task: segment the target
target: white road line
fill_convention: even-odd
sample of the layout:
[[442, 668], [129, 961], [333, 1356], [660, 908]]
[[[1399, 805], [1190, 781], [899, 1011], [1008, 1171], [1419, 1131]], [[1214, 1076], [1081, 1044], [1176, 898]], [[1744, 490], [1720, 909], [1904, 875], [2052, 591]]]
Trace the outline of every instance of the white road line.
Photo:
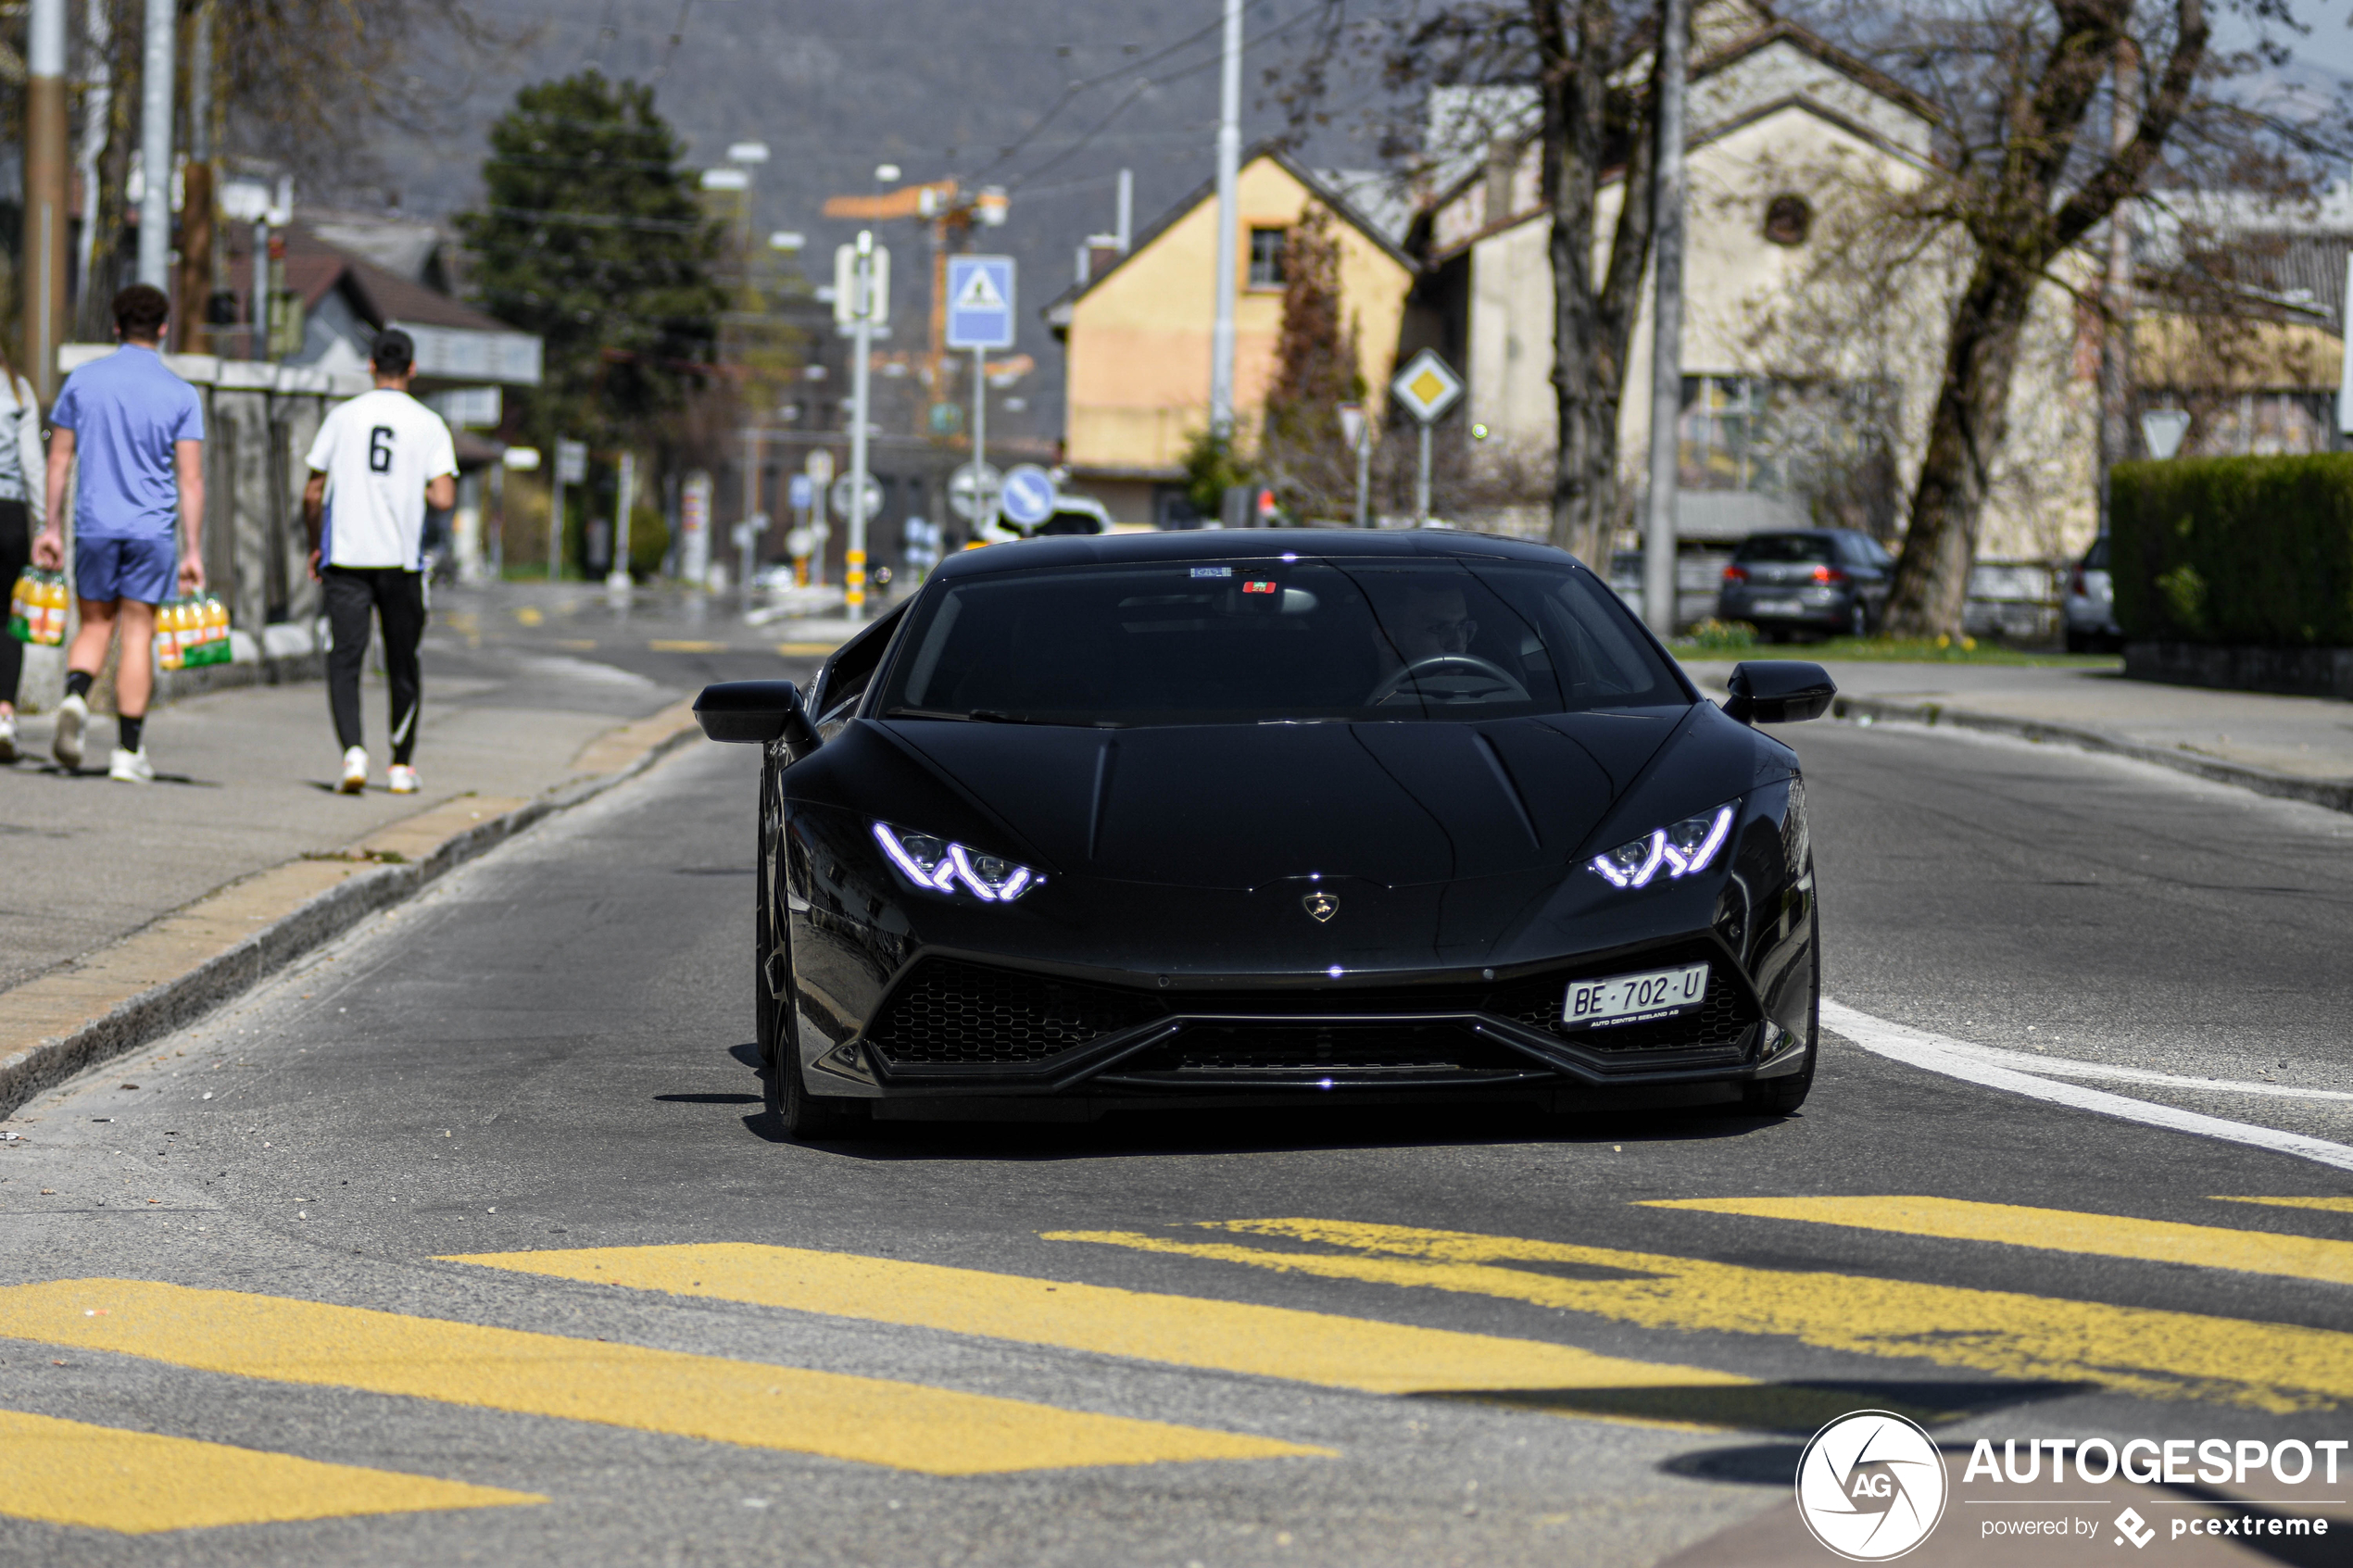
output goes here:
[[[2353, 1172], [2353, 1146], [2185, 1110], [2038, 1076], [1988, 1058], [1990, 1048], [1882, 1020], [1826, 998], [1821, 1001], [1821, 1023], [1875, 1054], [1947, 1076], [2037, 1099], [2183, 1133], [2269, 1149]], [[2050, 1071], [2050, 1063], [2029, 1057], [2038, 1071]], [[2185, 1080], [2191, 1086], [2212, 1087], [2198, 1080]]]
[[1988, 1063], [2045, 1077], [2093, 1079], [2138, 1083], [2212, 1093], [2218, 1092], [2280, 1098], [2341, 1101], [2353, 1100], [2353, 1092], [2309, 1088], [2256, 1081], [2201, 1078], [2060, 1057], [2052, 1057], [1947, 1039], [1946, 1047]]

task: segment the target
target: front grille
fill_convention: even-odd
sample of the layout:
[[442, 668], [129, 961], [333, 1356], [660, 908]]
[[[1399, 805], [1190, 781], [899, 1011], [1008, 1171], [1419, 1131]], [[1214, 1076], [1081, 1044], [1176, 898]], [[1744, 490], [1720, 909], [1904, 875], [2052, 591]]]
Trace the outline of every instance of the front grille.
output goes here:
[[1119, 991], [941, 959], [925, 960], [899, 986], [869, 1035], [870, 1044], [894, 1064], [1031, 1064], [1111, 1032], [1150, 1020], [1162, 1010], [1156, 999]]
[[1613, 961], [1603, 973], [1707, 960], [1712, 968], [1708, 997], [1698, 1010], [1665, 1020], [1615, 1028], [1564, 1029], [1560, 1015], [1568, 981], [1597, 972], [1592, 965], [1491, 985], [1325, 987], [1279, 991], [1146, 994], [939, 958], [922, 960], [895, 988], [867, 1035], [868, 1044], [889, 1064], [907, 1067], [1032, 1066], [1101, 1037], [1165, 1017], [1190, 1019], [1176, 1037], [1120, 1066], [1121, 1073], [1290, 1073], [1323, 1069], [1364, 1073], [1526, 1070], [1530, 1061], [1467, 1025], [1431, 1016], [1480, 1014], [1515, 1022], [1590, 1053], [1617, 1057], [1647, 1053], [1709, 1054], [1737, 1050], [1757, 1015], [1736, 974], [1710, 950], [1695, 947]]
[[1378, 1079], [1516, 1074], [1539, 1070], [1529, 1059], [1491, 1041], [1466, 1024], [1451, 1022], [1336, 1022], [1302, 1021], [1187, 1023], [1175, 1039], [1123, 1060], [1116, 1071], [1122, 1078], [1142, 1076]]

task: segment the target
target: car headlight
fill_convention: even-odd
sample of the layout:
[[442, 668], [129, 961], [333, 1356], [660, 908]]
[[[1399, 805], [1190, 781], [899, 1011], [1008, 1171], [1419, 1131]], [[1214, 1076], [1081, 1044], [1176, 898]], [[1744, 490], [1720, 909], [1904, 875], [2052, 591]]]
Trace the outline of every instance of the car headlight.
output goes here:
[[1647, 886], [1663, 869], [1672, 880], [1700, 872], [1711, 862], [1728, 839], [1735, 810], [1728, 804], [1713, 812], [1689, 818], [1629, 842], [1593, 859], [1589, 865], [1617, 889]]
[[1009, 903], [1045, 883], [1045, 876], [1002, 858], [974, 851], [962, 844], [878, 822], [873, 824], [873, 834], [888, 859], [908, 880], [929, 891], [950, 894], [962, 890], [984, 902]]

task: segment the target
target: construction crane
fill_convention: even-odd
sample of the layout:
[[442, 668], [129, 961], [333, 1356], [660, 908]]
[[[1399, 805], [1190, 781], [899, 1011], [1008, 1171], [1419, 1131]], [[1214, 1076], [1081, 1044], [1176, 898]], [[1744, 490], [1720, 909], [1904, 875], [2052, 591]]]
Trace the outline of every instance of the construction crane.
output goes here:
[[966, 192], [953, 178], [904, 186], [882, 194], [843, 194], [828, 198], [821, 210], [825, 218], [877, 223], [912, 219], [928, 224], [931, 232], [933, 289], [928, 336], [920, 374], [935, 405], [943, 403], [946, 321], [948, 307], [946, 278], [949, 257], [969, 248], [975, 227], [999, 227], [1006, 220], [1010, 197], [1001, 187], [988, 186]]

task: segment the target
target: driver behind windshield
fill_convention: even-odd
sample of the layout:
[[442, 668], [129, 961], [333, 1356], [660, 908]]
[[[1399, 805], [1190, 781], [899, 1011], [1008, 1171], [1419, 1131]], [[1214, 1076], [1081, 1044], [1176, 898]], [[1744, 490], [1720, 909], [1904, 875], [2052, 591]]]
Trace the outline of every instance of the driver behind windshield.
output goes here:
[[1467, 653], [1480, 623], [1470, 616], [1466, 594], [1459, 586], [1410, 586], [1404, 597], [1402, 613], [1378, 617], [1373, 640], [1384, 675], [1428, 659]]

